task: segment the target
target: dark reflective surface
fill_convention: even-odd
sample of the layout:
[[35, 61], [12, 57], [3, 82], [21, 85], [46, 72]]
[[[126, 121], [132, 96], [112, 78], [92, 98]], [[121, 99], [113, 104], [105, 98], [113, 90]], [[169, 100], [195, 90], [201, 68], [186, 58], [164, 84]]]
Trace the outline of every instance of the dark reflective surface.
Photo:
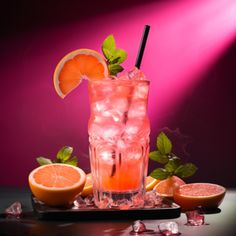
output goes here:
[[[124, 235], [129, 235], [132, 230], [131, 226], [134, 220], [119, 220], [114, 221], [110, 220], [88, 221], [53, 221], [39, 220], [35, 215], [32, 210], [30, 199], [30, 192], [26, 189], [2, 188], [0, 190], [0, 235], [3, 236], [17, 235], [22, 236], [32, 235], [37, 236], [46, 235], [55, 236], [64, 235], [68, 236], [75, 235], [86, 235], [84, 236], [97, 235], [113, 236]], [[157, 231], [158, 226], [161, 222], [174, 221], [178, 223], [181, 235], [190, 236], [220, 236], [224, 235], [231, 236], [235, 235], [236, 229], [235, 221], [236, 217], [236, 190], [228, 190], [225, 198], [222, 204], [218, 210], [212, 213], [208, 212], [205, 216], [205, 220], [206, 224], [201, 226], [186, 226], [185, 224], [187, 220], [185, 214], [181, 214], [181, 217], [175, 219], [155, 220], [143, 220], [148, 230], [153, 231]], [[4, 214], [4, 209], [8, 207], [13, 202], [19, 200], [23, 206], [23, 214], [20, 219], [6, 218]], [[142, 215], [138, 218], [142, 220]], [[147, 233], [139, 235], [148, 235]]]

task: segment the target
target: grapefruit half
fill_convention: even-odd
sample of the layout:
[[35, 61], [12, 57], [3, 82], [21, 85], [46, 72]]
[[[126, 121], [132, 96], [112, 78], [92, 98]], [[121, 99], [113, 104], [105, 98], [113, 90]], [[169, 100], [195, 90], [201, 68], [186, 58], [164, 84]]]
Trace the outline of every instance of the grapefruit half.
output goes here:
[[71, 204], [83, 189], [86, 179], [86, 175], [83, 170], [77, 167], [70, 165], [64, 164], [60, 164], [50, 164], [41, 166], [31, 171], [28, 178], [30, 188], [34, 196], [39, 200], [50, 206], [55, 206], [66, 205]]
[[192, 184], [187, 184], [183, 185], [176, 189], [175, 190], [173, 196], [174, 197], [174, 201], [181, 206], [182, 210], [192, 210], [196, 208], [197, 207], [202, 207], [208, 209], [217, 208], [221, 203], [225, 195], [226, 189], [222, 186], [216, 184], [206, 183], [190, 183]]

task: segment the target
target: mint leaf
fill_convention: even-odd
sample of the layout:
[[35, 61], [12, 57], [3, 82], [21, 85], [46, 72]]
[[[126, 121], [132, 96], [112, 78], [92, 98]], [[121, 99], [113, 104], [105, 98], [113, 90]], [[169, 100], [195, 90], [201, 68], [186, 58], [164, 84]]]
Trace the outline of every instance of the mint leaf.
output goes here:
[[36, 158], [36, 159], [39, 164], [39, 165], [43, 165], [52, 164], [53, 163], [50, 159], [42, 157], [40, 157]]
[[191, 176], [197, 171], [197, 167], [193, 164], [192, 163], [188, 163], [184, 165], [180, 165], [175, 171], [174, 174], [180, 177], [181, 178], [186, 178]]
[[[120, 64], [125, 61], [127, 57], [127, 53], [122, 49], [118, 49], [116, 50], [115, 50], [113, 54], [113, 59], [114, 57], [113, 61], [111, 61], [112, 64]], [[115, 59], [116, 61], [115, 63], [114, 61]]]
[[109, 35], [104, 41], [102, 45], [102, 50], [104, 54], [107, 59], [110, 59], [116, 49], [115, 39], [114, 39], [113, 35]]
[[180, 158], [176, 157], [172, 157], [165, 166], [165, 168], [168, 172], [173, 173], [180, 165]]
[[109, 63], [112, 58], [113, 57], [113, 53], [108, 49], [104, 48], [103, 51], [103, 53], [105, 57], [108, 61]]
[[162, 132], [161, 132], [157, 138], [157, 147], [161, 154], [170, 154], [172, 150], [172, 144], [168, 137]]
[[68, 146], [65, 146], [63, 147], [59, 150], [57, 154], [57, 158], [58, 162], [59, 162], [63, 163], [69, 159], [73, 151], [73, 148]]
[[185, 164], [181, 164], [181, 160], [173, 153], [172, 152], [172, 143], [170, 139], [166, 136], [164, 132], [162, 132], [158, 135], [156, 143], [157, 149], [157, 150], [149, 153], [149, 157], [150, 159], [158, 162], [164, 165], [164, 168], [158, 168], [151, 172], [151, 176], [157, 179], [166, 179], [167, 177], [175, 175], [181, 177], [179, 178], [184, 178], [192, 176], [197, 171], [197, 167], [194, 164], [190, 163]]
[[104, 41], [102, 44], [102, 51], [104, 55], [107, 60], [108, 68], [111, 75], [115, 75], [116, 76], [119, 72], [123, 71], [123, 67], [120, 64], [125, 61], [125, 60], [127, 57], [127, 53], [122, 49], [116, 49], [116, 44], [113, 35], [109, 35]]
[[150, 159], [158, 162], [158, 163], [165, 164], [167, 163], [169, 159], [168, 159], [167, 155], [164, 155], [162, 154], [158, 151], [154, 151], [149, 153], [149, 157]]
[[109, 70], [111, 75], [115, 75], [120, 72], [124, 70], [123, 67], [117, 64], [111, 64], [109, 65], [108, 66]]
[[120, 59], [120, 57], [118, 57], [114, 59], [113, 58], [110, 60], [110, 64], [120, 64], [118, 63]]
[[72, 166], [77, 166], [78, 162], [78, 158], [75, 156], [70, 159], [64, 162], [65, 164], [74, 165]]
[[170, 173], [164, 169], [162, 168], [158, 168], [156, 169], [150, 173], [150, 176], [154, 177], [153, 178], [162, 180], [167, 178], [168, 176], [169, 178]]

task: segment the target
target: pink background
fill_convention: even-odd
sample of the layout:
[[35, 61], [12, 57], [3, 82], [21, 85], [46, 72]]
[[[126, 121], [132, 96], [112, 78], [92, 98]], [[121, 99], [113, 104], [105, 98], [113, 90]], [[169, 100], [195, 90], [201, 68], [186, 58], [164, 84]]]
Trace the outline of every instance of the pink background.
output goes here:
[[[128, 58], [124, 65], [126, 69], [133, 68], [144, 24], [152, 25], [142, 65], [142, 69], [151, 81], [149, 101], [149, 114], [151, 125], [151, 150], [155, 149], [155, 140], [158, 133], [164, 129], [173, 140], [176, 153], [185, 160], [193, 162], [199, 167], [198, 173], [188, 181], [215, 182], [230, 187], [235, 187], [235, 180], [232, 176], [235, 171], [236, 160], [235, 155], [235, 125], [236, 33], [236, 0], [146, 1], [122, 0], [115, 2], [102, 0], [95, 3], [91, 0], [81, 1], [52, 1], [44, 4], [39, 1], [26, 0], [14, 5], [10, 3], [3, 9], [5, 13], [2, 20], [4, 24], [0, 47], [1, 65], [1, 144], [0, 185], [27, 185], [27, 174], [38, 165], [35, 160], [36, 156], [54, 157], [61, 146], [65, 145], [74, 146], [74, 154], [79, 157], [79, 166], [89, 172], [87, 123], [89, 116], [88, 94], [86, 81], [65, 99], [61, 100], [54, 90], [52, 78], [56, 64], [65, 54], [78, 48], [90, 48], [100, 51], [100, 44], [109, 33], [115, 36], [118, 47], [125, 49], [128, 53]], [[154, 163], [150, 162], [149, 171], [158, 166]]]

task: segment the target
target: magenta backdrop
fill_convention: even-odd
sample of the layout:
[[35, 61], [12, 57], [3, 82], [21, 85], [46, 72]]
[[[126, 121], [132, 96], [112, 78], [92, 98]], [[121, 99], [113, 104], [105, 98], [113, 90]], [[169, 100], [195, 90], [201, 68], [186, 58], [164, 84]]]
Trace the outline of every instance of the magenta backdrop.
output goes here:
[[[169, 134], [175, 143], [175, 151], [187, 161], [191, 161], [198, 165], [199, 169], [197, 173], [190, 181], [216, 182], [231, 187], [235, 187], [235, 180], [232, 176], [236, 165], [235, 154], [235, 98], [236, 26], [236, 4], [235, 0], [149, 1], [120, 1], [116, 4], [104, 0], [96, 3], [90, 0], [85, 2], [72, 0], [69, 5], [66, 1], [51, 1], [45, 5], [38, 1], [32, 2], [27, 0], [20, 4], [7, 6], [4, 17], [4, 36], [1, 40], [0, 50], [1, 54], [1, 150], [0, 185], [26, 185], [28, 173], [38, 165], [35, 160], [36, 156], [54, 157], [58, 149], [64, 145], [74, 146], [74, 152], [79, 158], [79, 164], [85, 171], [89, 170], [87, 123], [89, 116], [88, 94], [86, 81], [65, 99], [61, 100], [54, 91], [52, 78], [55, 66], [63, 55], [78, 48], [90, 48], [100, 51], [100, 46], [104, 38], [109, 34], [114, 34], [118, 47], [123, 48], [128, 52], [128, 59], [124, 66], [128, 69], [133, 67], [144, 24], [152, 25], [142, 65], [142, 69], [151, 81], [149, 104], [149, 114], [151, 125], [151, 149], [155, 148], [156, 135], [163, 129]], [[157, 166], [150, 162], [149, 171]]]

